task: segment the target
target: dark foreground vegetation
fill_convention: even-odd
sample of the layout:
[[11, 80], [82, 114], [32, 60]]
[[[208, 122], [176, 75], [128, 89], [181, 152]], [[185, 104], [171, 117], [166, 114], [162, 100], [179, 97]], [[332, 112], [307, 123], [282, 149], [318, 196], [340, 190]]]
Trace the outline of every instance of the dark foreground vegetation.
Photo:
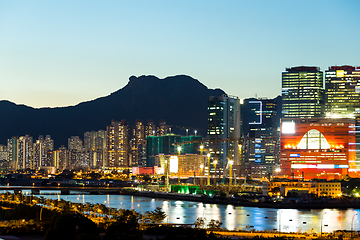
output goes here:
[[[199, 219], [194, 223], [194, 227], [178, 227], [161, 223], [167, 216], [159, 207], [152, 211], [147, 211], [143, 215], [133, 210], [117, 209], [108, 208], [102, 204], [74, 203], [67, 201], [46, 199], [42, 197], [26, 196], [19, 194], [4, 193], [6, 194], [0, 194], [0, 235], [28, 236], [30, 235], [42, 237], [46, 240], [98, 240], [102, 239], [107, 240], [137, 240], [144, 239], [144, 237], [155, 239], [175, 240], [186, 239], [230, 239], [226, 237], [213, 234], [212, 231], [221, 229], [221, 222], [213, 220], [205, 226], [203, 219]], [[269, 239], [289, 239], [285, 237], [274, 237]], [[266, 239], [260, 236], [254, 236], [254, 239]]]

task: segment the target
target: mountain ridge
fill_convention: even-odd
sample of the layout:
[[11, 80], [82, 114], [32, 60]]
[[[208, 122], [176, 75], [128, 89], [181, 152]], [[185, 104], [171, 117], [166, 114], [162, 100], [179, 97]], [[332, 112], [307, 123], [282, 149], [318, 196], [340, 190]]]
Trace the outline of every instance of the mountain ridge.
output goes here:
[[106, 96], [83, 102], [73, 106], [50, 108], [35, 108], [24, 105], [18, 105], [9, 101], [5, 100], [0, 101], [0, 111], [3, 117], [0, 118], [0, 144], [6, 144], [6, 140], [14, 136], [22, 136], [27, 134], [37, 139], [39, 135], [51, 135], [55, 142], [55, 146], [67, 145], [67, 139], [72, 136], [79, 136], [82, 138], [85, 131], [96, 131], [110, 125], [111, 120], [120, 120], [125, 119], [131, 127], [137, 119], [143, 120], [144, 124], [150, 119], [154, 120], [156, 125], [159, 120], [165, 120], [168, 124], [178, 126], [183, 126], [196, 129], [204, 129], [199, 133], [206, 134], [207, 114], [207, 102], [210, 96], [218, 96], [226, 93], [220, 89], [209, 89], [198, 80], [186, 75], [181, 75], [171, 76], [161, 79], [152, 75], [143, 75], [138, 77], [134, 76], [130, 77], [127, 85]]

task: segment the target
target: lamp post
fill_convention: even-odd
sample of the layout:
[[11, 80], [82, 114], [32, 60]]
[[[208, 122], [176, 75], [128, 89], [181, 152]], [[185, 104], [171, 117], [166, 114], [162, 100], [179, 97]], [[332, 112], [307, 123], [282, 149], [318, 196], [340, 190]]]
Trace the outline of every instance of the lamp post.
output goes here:
[[208, 187], [210, 184], [210, 156], [211, 156], [209, 152], [207, 155], [207, 164], [208, 170], [207, 183]]
[[144, 224], [144, 218], [143, 217], [144, 217], [143, 213], [143, 209], [141, 205], [139, 203], [138, 205], [141, 209], [142, 213], [142, 224]]
[[280, 238], [281, 228], [281, 211], [282, 210], [278, 211], [279, 215], [279, 236]]
[[204, 185], [203, 184], [203, 177], [202, 179], [203, 175], [203, 169], [204, 163], [203, 154], [204, 146], [202, 145], [200, 145], [200, 159], [201, 157], [200, 166], [200, 172], [201, 170], [200, 175], [200, 186]]
[[357, 213], [356, 212], [352, 218], [351, 227], [351, 238], [353, 238], [353, 230], [354, 232], [353, 222], [356, 215], [357, 217]]
[[109, 199], [108, 201], [104, 201], [104, 203], [108, 203], [109, 213], [109, 220], [110, 218], [110, 214], [111, 216], [110, 211], [110, 206]]
[[126, 206], [125, 203], [120, 202], [120, 206], [122, 203], [124, 206], [125, 211], [126, 210]]
[[203, 184], [203, 174], [204, 166], [202, 163], [200, 166], [200, 186], [204, 185]]
[[232, 160], [230, 160], [228, 161], [229, 165], [229, 187], [231, 187], [232, 183], [232, 168], [234, 161]]
[[325, 211], [321, 218], [320, 222], [321, 226], [320, 230], [321, 232], [320, 233], [320, 237], [322, 237], [322, 222], [323, 218], [326, 213]]
[[216, 172], [217, 160], [215, 160], [214, 162], [213, 160], [214, 168], [214, 184], [216, 187]]
[[166, 158], [165, 163], [165, 173], [166, 177], [165, 182], [166, 192], [169, 192], [169, 184], [168, 169], [168, 161]]
[[180, 158], [181, 150], [181, 146], [178, 146], [177, 151], [178, 149], [178, 184], [180, 184]]

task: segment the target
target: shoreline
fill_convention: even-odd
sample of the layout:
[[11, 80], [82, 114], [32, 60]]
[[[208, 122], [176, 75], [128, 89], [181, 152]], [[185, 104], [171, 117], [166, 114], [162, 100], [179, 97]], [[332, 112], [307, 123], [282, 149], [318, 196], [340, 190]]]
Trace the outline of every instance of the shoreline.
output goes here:
[[251, 202], [243, 200], [226, 198], [213, 198], [205, 197], [197, 195], [192, 195], [172, 193], [167, 193], [153, 192], [144, 191], [140, 192], [121, 192], [120, 195], [129, 195], [145, 197], [154, 198], [160, 198], [172, 200], [179, 200], [199, 202], [207, 203], [212, 204], [222, 204], [226, 205], [229, 204], [237, 206], [252, 207], [266, 208], [287, 209], [324, 209], [328, 208], [337, 209], [347, 209], [351, 208], [356, 209], [360, 209], [360, 202], [342, 200], [344, 201], [336, 200], [331, 200], [330, 202], [322, 201], [313, 202], [307, 203], [279, 202]]

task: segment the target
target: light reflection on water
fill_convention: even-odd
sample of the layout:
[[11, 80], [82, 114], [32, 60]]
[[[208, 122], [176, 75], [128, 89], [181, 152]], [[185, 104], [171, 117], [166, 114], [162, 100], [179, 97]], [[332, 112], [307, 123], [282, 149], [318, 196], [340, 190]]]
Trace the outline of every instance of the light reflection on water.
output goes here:
[[349, 209], [345, 210], [335, 209], [304, 210], [298, 209], [277, 209], [267, 208], [245, 207], [229, 205], [215, 204], [209, 204], [187, 201], [170, 200], [123, 195], [56, 195], [43, 195], [45, 198], [58, 199], [81, 203], [104, 203], [106, 200], [106, 205], [115, 208], [131, 208], [138, 212], [152, 211], [157, 207], [161, 207], [168, 216], [163, 222], [176, 223], [193, 224], [199, 216], [206, 219], [206, 224], [212, 219], [223, 222], [223, 227], [230, 230], [239, 229], [245, 230], [250, 228], [258, 230], [267, 230], [280, 229], [284, 232], [295, 232], [300, 231], [304, 232], [309, 231], [320, 232], [321, 221], [323, 226], [322, 232], [331, 232], [335, 230], [350, 230], [352, 229], [359, 230], [359, 215], [354, 215], [360, 212], [359, 209]]

